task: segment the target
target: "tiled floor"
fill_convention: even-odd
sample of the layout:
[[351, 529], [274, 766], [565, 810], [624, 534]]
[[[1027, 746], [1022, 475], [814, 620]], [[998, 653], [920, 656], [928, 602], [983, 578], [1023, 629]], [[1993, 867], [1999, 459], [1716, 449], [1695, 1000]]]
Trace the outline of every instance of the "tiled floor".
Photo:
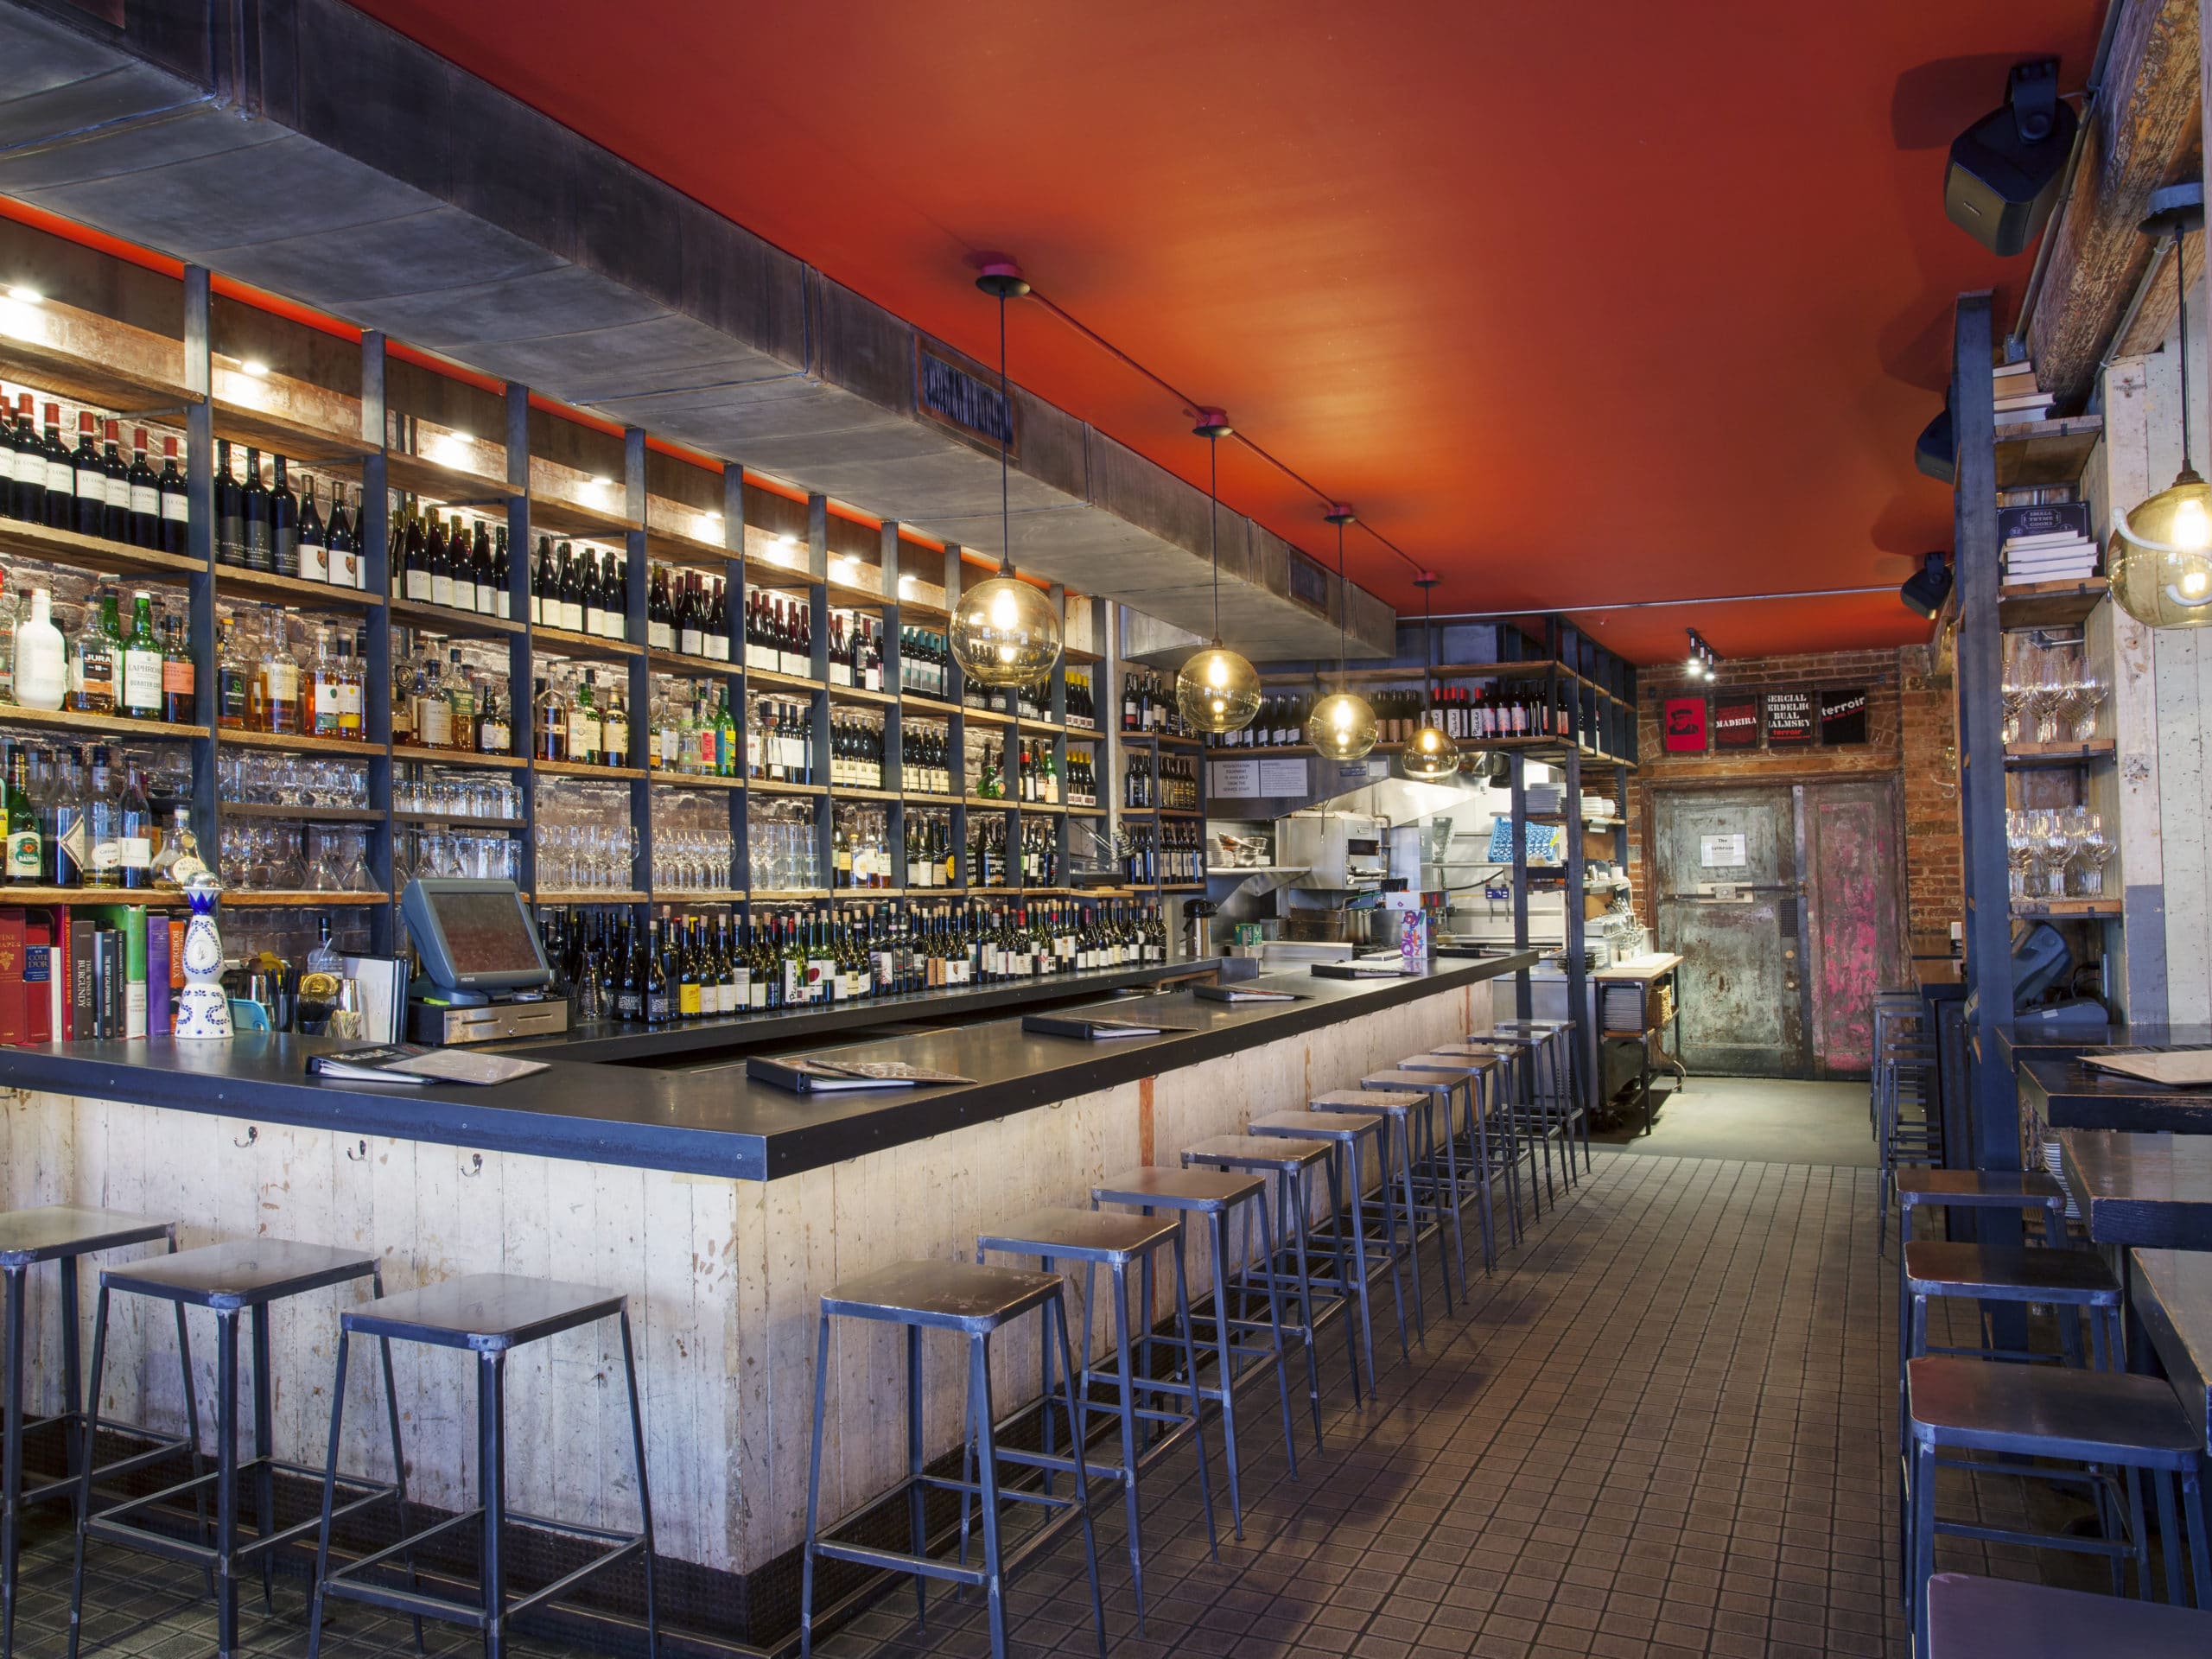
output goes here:
[[[1885, 1584], [1891, 1537], [1893, 1267], [1876, 1256], [1873, 1170], [1618, 1154], [1599, 1150], [1594, 1173], [1484, 1280], [1476, 1266], [1472, 1304], [1445, 1318], [1432, 1266], [1427, 1339], [1405, 1363], [1389, 1338], [1387, 1294], [1378, 1313], [1382, 1398], [1350, 1409], [1340, 1336], [1325, 1332], [1326, 1451], [1300, 1444], [1300, 1479], [1287, 1478], [1270, 1386], [1246, 1397], [1246, 1535], [1209, 1560], [1186, 1450], [1147, 1478], [1148, 1624], [1137, 1634], [1117, 1502], [1098, 1505], [1102, 1565], [1116, 1659], [1161, 1656], [1765, 1655], [1904, 1653]], [[212, 1625], [192, 1576], [111, 1550], [97, 1550], [89, 1651], [176, 1659], [207, 1651]], [[1010, 1598], [1019, 1651], [1095, 1652], [1079, 1549], [1066, 1539], [1017, 1580]], [[818, 1648], [836, 1659], [988, 1653], [977, 1608], [935, 1599], [927, 1634], [916, 1633], [904, 1588]], [[67, 1536], [48, 1533], [27, 1561], [21, 1651], [58, 1655], [66, 1626]], [[298, 1656], [306, 1647], [298, 1589], [280, 1585], [274, 1621], [251, 1599], [244, 1630], [251, 1652]], [[352, 1609], [323, 1644], [332, 1659], [405, 1650], [405, 1625]], [[1984, 1566], [1981, 1550], [1944, 1544], [1944, 1566]], [[433, 1652], [469, 1645], [459, 1631], [433, 1632]], [[2018, 1555], [1986, 1570], [2037, 1572]]]

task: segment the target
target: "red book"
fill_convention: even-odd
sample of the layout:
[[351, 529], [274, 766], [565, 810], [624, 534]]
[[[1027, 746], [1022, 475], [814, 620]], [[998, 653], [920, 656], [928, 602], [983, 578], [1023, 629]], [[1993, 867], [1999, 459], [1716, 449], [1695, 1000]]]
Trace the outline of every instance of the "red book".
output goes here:
[[20, 909], [0, 910], [0, 1045], [19, 1046], [27, 1040], [23, 968], [26, 914]]
[[53, 1040], [55, 1001], [54, 994], [54, 939], [56, 930], [51, 912], [34, 911], [26, 918], [23, 968], [25, 988], [25, 1043], [43, 1044]]

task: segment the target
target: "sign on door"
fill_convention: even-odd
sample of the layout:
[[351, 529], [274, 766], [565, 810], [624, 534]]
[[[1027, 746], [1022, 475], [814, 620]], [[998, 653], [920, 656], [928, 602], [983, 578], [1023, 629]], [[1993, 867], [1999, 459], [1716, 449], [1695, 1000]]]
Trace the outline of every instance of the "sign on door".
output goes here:
[[1707, 868], [1740, 867], [1746, 864], [1746, 837], [1744, 833], [1703, 836], [1700, 837], [1700, 865]]

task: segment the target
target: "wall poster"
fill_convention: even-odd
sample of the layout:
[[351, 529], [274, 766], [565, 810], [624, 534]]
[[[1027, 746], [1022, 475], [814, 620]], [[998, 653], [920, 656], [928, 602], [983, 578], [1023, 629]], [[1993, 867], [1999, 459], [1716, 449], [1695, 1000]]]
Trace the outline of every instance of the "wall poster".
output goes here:
[[1707, 703], [1703, 696], [1666, 697], [1662, 704], [1662, 735], [1664, 750], [1669, 753], [1704, 752], [1707, 747]]
[[1868, 741], [1867, 693], [1864, 687], [1821, 692], [1819, 700], [1820, 741], [1824, 745], [1864, 744]]
[[1815, 739], [1811, 694], [1802, 690], [1770, 691], [1764, 697], [1766, 739], [1770, 749], [1809, 746]]
[[1755, 696], [1715, 697], [1712, 710], [1713, 743], [1716, 749], [1736, 750], [1757, 748], [1759, 740], [1759, 704]]

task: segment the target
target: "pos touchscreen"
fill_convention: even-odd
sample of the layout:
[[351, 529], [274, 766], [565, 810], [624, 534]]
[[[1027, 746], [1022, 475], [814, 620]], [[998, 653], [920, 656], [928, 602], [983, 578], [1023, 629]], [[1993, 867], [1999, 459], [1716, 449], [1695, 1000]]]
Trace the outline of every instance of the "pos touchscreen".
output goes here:
[[420, 877], [410, 881], [402, 896], [401, 911], [417, 949], [425, 975], [442, 989], [495, 991], [543, 987], [554, 978], [528, 906], [512, 881]]

